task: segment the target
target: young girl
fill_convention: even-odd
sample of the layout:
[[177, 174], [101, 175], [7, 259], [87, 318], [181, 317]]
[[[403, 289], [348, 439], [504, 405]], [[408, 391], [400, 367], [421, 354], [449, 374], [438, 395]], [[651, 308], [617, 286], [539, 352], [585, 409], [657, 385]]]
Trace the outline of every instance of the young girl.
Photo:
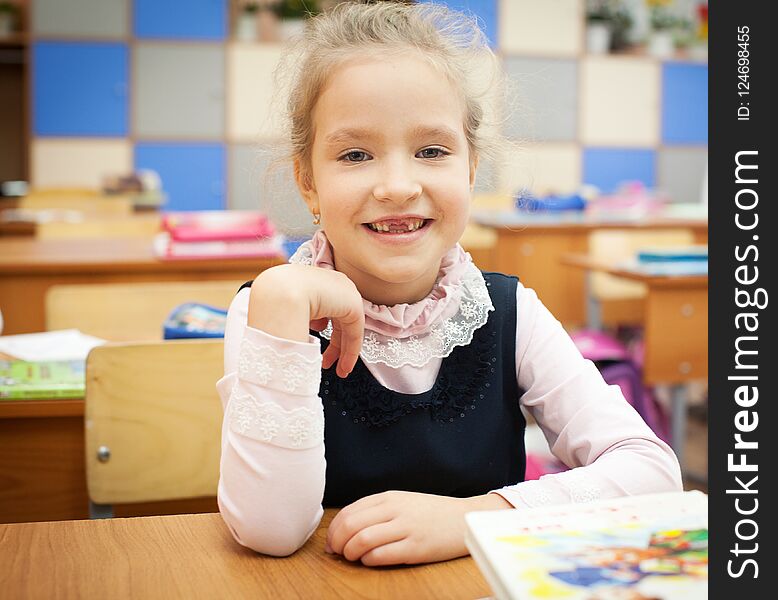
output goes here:
[[[671, 450], [653, 434], [615, 387], [608, 387], [533, 292], [508, 275], [480, 272], [457, 243], [465, 227], [483, 136], [483, 109], [470, 84], [487, 46], [479, 29], [463, 16], [438, 6], [346, 3], [310, 21], [288, 106], [296, 183], [320, 230], [286, 264], [265, 271], [238, 293], [230, 308], [225, 339], [225, 375], [217, 385], [225, 407], [219, 497], [220, 512], [239, 543], [263, 553], [286, 556], [302, 546], [319, 524], [324, 507], [343, 507], [328, 527], [327, 550], [368, 565], [430, 562], [466, 555], [464, 513], [474, 510], [522, 508], [681, 489], [679, 466]], [[524, 421], [521, 405], [536, 419], [553, 453], [572, 470], [525, 483]]]

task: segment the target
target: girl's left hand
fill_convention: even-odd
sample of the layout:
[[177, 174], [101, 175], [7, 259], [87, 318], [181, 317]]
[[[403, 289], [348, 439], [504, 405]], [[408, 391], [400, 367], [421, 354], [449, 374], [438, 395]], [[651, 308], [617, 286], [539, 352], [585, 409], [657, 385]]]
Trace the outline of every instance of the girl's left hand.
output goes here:
[[328, 529], [326, 550], [339, 554], [352, 561], [359, 560], [367, 566], [422, 563], [441, 561], [467, 555], [468, 551], [464, 543], [465, 527], [464, 514], [469, 511], [512, 508], [510, 504], [496, 493], [468, 498], [457, 498], [402, 491], [389, 491], [365, 497], [343, 508], [333, 519]]

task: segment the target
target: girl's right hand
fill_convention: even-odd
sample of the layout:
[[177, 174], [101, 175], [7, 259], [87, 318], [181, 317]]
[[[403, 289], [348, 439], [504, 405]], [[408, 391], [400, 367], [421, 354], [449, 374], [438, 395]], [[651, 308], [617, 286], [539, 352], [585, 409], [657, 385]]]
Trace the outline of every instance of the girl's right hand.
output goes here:
[[252, 283], [248, 315], [248, 325], [277, 337], [304, 342], [308, 340], [309, 329], [320, 331], [326, 327], [328, 319], [332, 321], [333, 331], [329, 345], [322, 357], [322, 368], [328, 368], [337, 361], [336, 373], [341, 377], [346, 377], [356, 364], [361, 348], [364, 329], [364, 311], [362, 298], [354, 283], [345, 275], [337, 271], [296, 264], [285, 264], [268, 269], [259, 274]]

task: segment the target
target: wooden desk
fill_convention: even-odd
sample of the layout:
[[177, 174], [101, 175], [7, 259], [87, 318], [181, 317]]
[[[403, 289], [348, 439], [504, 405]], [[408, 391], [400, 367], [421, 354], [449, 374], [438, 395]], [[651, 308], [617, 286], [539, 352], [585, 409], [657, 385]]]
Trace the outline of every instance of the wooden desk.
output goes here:
[[[601, 271], [616, 276], [640, 282], [646, 285], [644, 336], [645, 354], [643, 369], [644, 382], [649, 385], [670, 384], [672, 392], [672, 425], [671, 442], [680, 462], [683, 467], [683, 442], [686, 431], [686, 395], [685, 384], [691, 381], [707, 379], [708, 373], [708, 275], [688, 275], [676, 276], [647, 274], [636, 268], [615, 265], [592, 259], [584, 255], [566, 255], [562, 259], [565, 264], [586, 271]], [[597, 311], [597, 305], [589, 298], [589, 312]], [[590, 320], [596, 321], [597, 317], [593, 315]]]
[[491, 263], [497, 271], [520, 276], [525, 286], [532, 287], [557, 319], [567, 325], [575, 326], [584, 324], [586, 318], [585, 307], [582, 301], [586, 293], [585, 276], [583, 272], [572, 270], [561, 261], [565, 254], [583, 254], [588, 252], [589, 237], [593, 231], [605, 229], [629, 229], [652, 230], [683, 229], [692, 231], [695, 243], [707, 243], [707, 219], [658, 217], [634, 220], [591, 217], [581, 213], [538, 213], [530, 214], [513, 211], [480, 211], [473, 213], [472, 220], [480, 225], [493, 228], [498, 236]]
[[88, 518], [88, 499], [86, 490], [84, 428], [83, 420], [84, 400], [54, 399], [52, 400], [0, 401], [0, 523], [83, 518]]
[[[89, 511], [85, 464], [84, 399], [52, 399], [50, 400], [0, 401], [0, 523], [12, 523], [89, 518]], [[113, 512], [120, 516], [214, 512], [218, 508], [214, 497], [182, 500], [116, 505]]]
[[60, 597], [113, 598], [452, 598], [474, 599], [490, 595], [490, 589], [470, 557], [430, 565], [372, 568], [349, 562], [339, 556], [326, 554], [323, 549], [327, 526], [336, 512], [328, 509], [319, 528], [305, 546], [291, 557], [279, 559], [259, 555], [238, 545], [232, 538], [218, 514], [0, 525], [0, 588], [8, 598], [56, 598]]
[[45, 331], [44, 302], [45, 292], [53, 284], [70, 283], [147, 282], [157, 281], [252, 280], [260, 271], [286, 261], [284, 257], [268, 258], [163, 261], [154, 257], [151, 239], [94, 239], [82, 240], [62, 239], [40, 240], [25, 237], [13, 238], [0, 238], [0, 304], [5, 322], [4, 335]]

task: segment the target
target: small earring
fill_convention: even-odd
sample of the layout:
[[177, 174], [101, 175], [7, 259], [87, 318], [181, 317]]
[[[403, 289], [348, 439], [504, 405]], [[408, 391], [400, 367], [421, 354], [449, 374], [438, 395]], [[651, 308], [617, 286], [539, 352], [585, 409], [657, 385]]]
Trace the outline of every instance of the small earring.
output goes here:
[[314, 216], [313, 223], [315, 225], [319, 225], [320, 223], [320, 214], [318, 213], [313, 213], [313, 218]]

